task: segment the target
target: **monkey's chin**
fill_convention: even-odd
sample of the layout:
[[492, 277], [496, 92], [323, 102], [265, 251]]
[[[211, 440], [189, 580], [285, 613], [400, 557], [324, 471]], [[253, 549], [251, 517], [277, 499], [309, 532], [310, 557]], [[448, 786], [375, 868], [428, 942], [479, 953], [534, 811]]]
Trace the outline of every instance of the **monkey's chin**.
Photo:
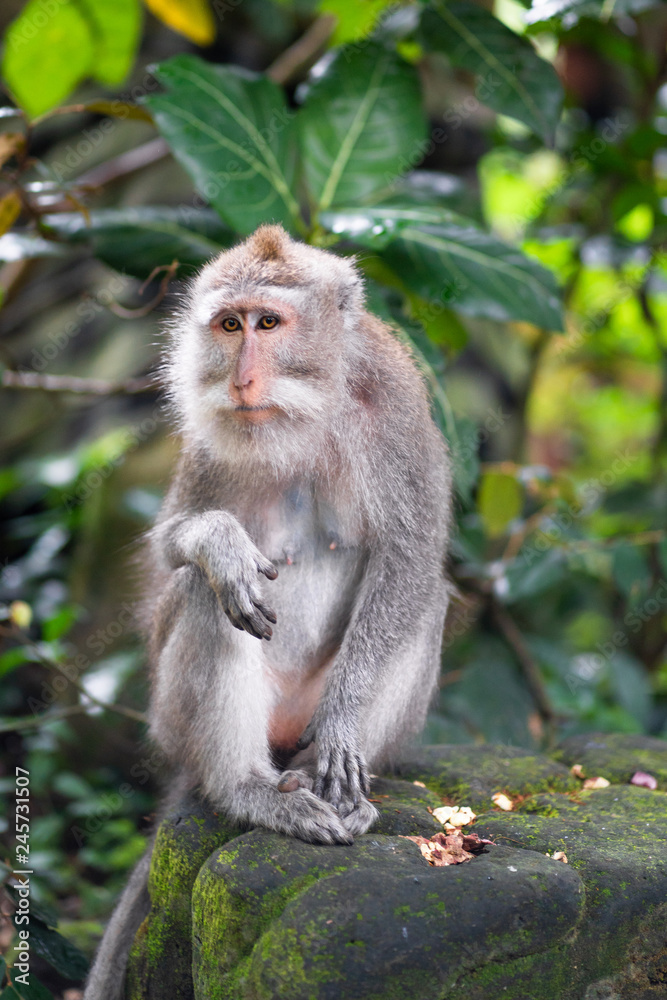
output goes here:
[[233, 410], [233, 414], [236, 419], [243, 424], [248, 424], [259, 425], [264, 424], [276, 418], [280, 412], [279, 407], [272, 405], [258, 406], [253, 407], [247, 406], [241, 406], [237, 407]]

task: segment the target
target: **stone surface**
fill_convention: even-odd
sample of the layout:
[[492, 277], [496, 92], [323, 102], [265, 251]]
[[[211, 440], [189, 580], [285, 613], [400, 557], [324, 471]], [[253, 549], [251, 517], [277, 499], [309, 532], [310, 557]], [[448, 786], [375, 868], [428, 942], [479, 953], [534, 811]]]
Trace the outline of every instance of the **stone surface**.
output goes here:
[[[647, 771], [663, 782], [667, 774], [667, 743], [646, 738], [595, 734], [566, 741], [551, 758], [506, 747], [425, 747], [397, 769], [403, 780], [375, 779], [372, 796], [382, 816], [376, 828], [349, 847], [318, 847], [259, 829], [243, 833], [192, 798], [159, 827], [151, 875], [152, 911], [136, 938], [129, 969], [127, 995], [133, 1000], [339, 1000], [665, 1000], [667, 996], [667, 794], [627, 784], [634, 770]], [[485, 810], [470, 829], [497, 842], [465, 865], [431, 868], [406, 835], [428, 835], [442, 828], [429, 811], [446, 801]], [[613, 782], [610, 787], [587, 792], [569, 773], [571, 763], [581, 763], [588, 777], [601, 774]], [[492, 807], [491, 796], [499, 790], [511, 796], [516, 810], [504, 813]], [[569, 864], [546, 855], [565, 851]]]

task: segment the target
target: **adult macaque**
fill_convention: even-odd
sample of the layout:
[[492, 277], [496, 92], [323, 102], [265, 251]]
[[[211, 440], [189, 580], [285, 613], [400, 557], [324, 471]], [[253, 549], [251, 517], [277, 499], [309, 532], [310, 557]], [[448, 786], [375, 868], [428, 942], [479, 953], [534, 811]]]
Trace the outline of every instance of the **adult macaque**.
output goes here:
[[[377, 812], [369, 800], [369, 768], [379, 768], [401, 741], [421, 728], [438, 676], [442, 632], [449, 592], [443, 566], [449, 526], [450, 477], [444, 444], [430, 416], [426, 390], [410, 356], [386, 325], [364, 310], [362, 282], [353, 262], [293, 241], [279, 226], [263, 226], [242, 244], [212, 260], [198, 275], [172, 325], [165, 369], [183, 440], [180, 464], [156, 527], [149, 536], [150, 572], [146, 613], [152, 668], [151, 733], [190, 785], [198, 785], [211, 802], [235, 819], [323, 844], [349, 843], [372, 825]], [[145, 862], [133, 877], [103, 943], [86, 994], [87, 1000], [113, 999], [130, 941], [148, 907]]]

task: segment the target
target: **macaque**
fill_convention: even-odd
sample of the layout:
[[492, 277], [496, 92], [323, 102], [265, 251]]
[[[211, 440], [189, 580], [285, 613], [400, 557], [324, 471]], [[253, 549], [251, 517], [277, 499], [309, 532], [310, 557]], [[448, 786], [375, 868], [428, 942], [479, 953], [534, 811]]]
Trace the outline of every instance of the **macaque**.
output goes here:
[[[378, 813], [369, 801], [369, 771], [382, 767], [404, 740], [421, 729], [439, 674], [442, 633], [450, 589], [443, 567], [449, 530], [451, 479], [445, 445], [431, 418], [427, 391], [410, 355], [387, 326], [364, 309], [363, 284], [354, 262], [292, 240], [279, 226], [263, 226], [244, 242], [209, 262], [195, 279], [172, 325], [164, 372], [183, 441], [180, 461], [157, 524], [149, 535], [146, 613], [152, 677], [151, 736], [174, 762], [186, 785], [198, 786], [211, 803], [234, 819], [321, 844], [347, 844], [371, 827]], [[148, 910], [144, 871], [134, 875], [112, 923], [131, 932]], [[103, 974], [130, 945], [104, 940], [85, 1000], [108, 1000], [116, 995]]]

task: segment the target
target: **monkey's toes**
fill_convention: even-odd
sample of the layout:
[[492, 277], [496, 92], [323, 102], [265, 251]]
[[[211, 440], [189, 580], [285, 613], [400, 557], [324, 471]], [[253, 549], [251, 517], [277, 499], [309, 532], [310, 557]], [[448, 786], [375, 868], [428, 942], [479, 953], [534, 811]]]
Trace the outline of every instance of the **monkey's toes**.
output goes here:
[[310, 791], [313, 786], [313, 779], [308, 773], [302, 770], [286, 770], [279, 779], [277, 787], [280, 792], [292, 792], [299, 788], [305, 788]]

